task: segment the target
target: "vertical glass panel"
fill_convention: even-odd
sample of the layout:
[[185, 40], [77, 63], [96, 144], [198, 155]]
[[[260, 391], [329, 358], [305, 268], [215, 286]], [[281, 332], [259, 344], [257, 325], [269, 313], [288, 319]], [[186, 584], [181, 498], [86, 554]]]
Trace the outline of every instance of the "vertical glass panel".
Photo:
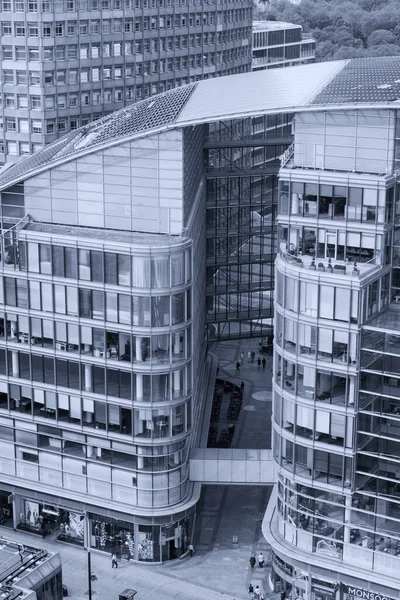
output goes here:
[[118, 285], [130, 286], [130, 256], [126, 255], [122, 255], [118, 254]]
[[76, 280], [78, 278], [77, 261], [77, 248], [71, 248], [67, 247], [63, 250], [65, 250], [65, 276]]
[[118, 294], [119, 301], [118, 306], [118, 315], [119, 319], [118, 319], [120, 323], [131, 324], [131, 297], [127, 295], [123, 294]]
[[79, 278], [85, 280], [90, 280], [91, 276], [90, 275], [90, 251], [83, 249], [79, 249], [78, 258], [79, 256]]
[[66, 312], [66, 303], [65, 286], [61, 285], [54, 285], [54, 292], [55, 308], [55, 312], [58, 313], [65, 314]]
[[169, 287], [170, 277], [169, 255], [162, 255], [158, 256], [151, 256], [151, 287], [154, 288], [165, 287]]
[[112, 284], [117, 284], [117, 276], [118, 272], [117, 267], [117, 255], [113, 253], [106, 252], [104, 256], [105, 258], [105, 282]]
[[150, 258], [148, 257], [132, 256], [132, 286], [139, 288], [150, 288]]
[[52, 289], [52, 285], [47, 283], [41, 283], [41, 290], [42, 306], [42, 310], [46, 311], [47, 312], [53, 312], [53, 302]]
[[64, 252], [64, 248], [60, 246], [52, 246], [53, 264], [53, 272], [54, 276], [65, 277]]
[[182, 254], [171, 254], [171, 285], [180, 285], [184, 283], [184, 260], [185, 256], [182, 252]]
[[92, 290], [92, 319], [99, 319], [104, 320], [104, 292], [95, 290]]
[[113, 322], [118, 322], [118, 296], [116, 293], [106, 292], [106, 320]]
[[91, 251], [91, 267], [92, 281], [99, 282], [103, 282], [104, 278], [103, 273], [103, 256], [102, 252], [96, 251]]
[[48, 244], [40, 244], [39, 248], [40, 262], [40, 272], [44, 274], [52, 274], [51, 259], [51, 246]]
[[78, 292], [77, 288], [72, 288], [67, 286], [66, 288], [67, 294], [67, 313], [70, 315], [78, 315]]
[[30, 242], [29, 241], [28, 248], [28, 267], [29, 271], [34, 272], [39, 272], [39, 248], [38, 244]]

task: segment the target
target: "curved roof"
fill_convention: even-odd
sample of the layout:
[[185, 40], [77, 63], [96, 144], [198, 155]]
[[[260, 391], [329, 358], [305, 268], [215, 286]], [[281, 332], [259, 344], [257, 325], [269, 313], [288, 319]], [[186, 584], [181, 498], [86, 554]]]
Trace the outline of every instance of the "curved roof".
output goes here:
[[0, 190], [50, 167], [107, 146], [167, 129], [221, 120], [276, 113], [288, 113], [311, 110], [324, 110], [327, 106], [332, 109], [347, 109], [355, 107], [399, 108], [400, 104], [400, 56], [396, 56], [310, 64], [248, 73], [206, 80], [180, 87], [139, 102], [68, 134], [42, 150], [11, 166], [6, 166], [0, 174]]

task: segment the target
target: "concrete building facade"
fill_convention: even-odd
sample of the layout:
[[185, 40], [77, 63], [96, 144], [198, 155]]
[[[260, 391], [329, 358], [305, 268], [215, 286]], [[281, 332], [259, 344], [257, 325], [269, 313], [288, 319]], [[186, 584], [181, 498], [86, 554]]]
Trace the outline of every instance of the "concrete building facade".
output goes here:
[[60, 136], [129, 104], [180, 85], [216, 76], [244, 72], [251, 69], [251, 3], [246, 0], [201, 3], [187, 0], [17, 0], [3, 0], [0, 7], [1, 47], [0, 163], [16, 161], [21, 156], [33, 153]]
[[315, 62], [315, 57], [316, 41], [312, 38], [310, 34], [303, 34], [301, 25], [294, 24], [276, 21], [253, 21], [253, 48], [252, 71], [274, 68], [292, 66], [299, 64], [306, 64]]

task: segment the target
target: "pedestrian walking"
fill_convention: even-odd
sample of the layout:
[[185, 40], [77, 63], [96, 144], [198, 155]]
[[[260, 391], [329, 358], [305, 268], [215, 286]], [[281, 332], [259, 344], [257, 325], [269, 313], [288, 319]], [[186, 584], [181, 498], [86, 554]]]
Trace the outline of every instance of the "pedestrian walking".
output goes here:
[[252, 584], [250, 583], [248, 590], [248, 592], [249, 600], [253, 600], [254, 596], [254, 588]]
[[240, 363], [238, 360], [236, 363], [236, 372], [240, 372]]
[[245, 386], [244, 381], [242, 381], [240, 387], [242, 395], [243, 394]]
[[261, 551], [258, 555], [258, 565], [261, 570], [264, 566], [264, 557], [262, 552]]
[[248, 351], [247, 355], [248, 359], [248, 363], [252, 362], [251, 361], [251, 351]]
[[284, 590], [282, 590], [280, 596], [280, 600], [286, 600], [286, 591]]
[[18, 544], [18, 551], [21, 563], [23, 562], [23, 558], [24, 546], [22, 544]]
[[245, 357], [245, 353], [243, 352], [241, 352], [240, 357], [240, 363], [242, 366]]
[[264, 370], [266, 365], [266, 361], [265, 357], [263, 357], [262, 362], [263, 370]]
[[190, 556], [191, 557], [193, 556], [195, 552], [194, 549], [193, 545], [191, 544], [189, 544], [188, 548]]
[[113, 568], [118, 568], [118, 565], [116, 553], [113, 553], [111, 558], [112, 564], [112, 568], [115, 569]]
[[253, 350], [251, 353], [251, 362], [254, 363], [255, 353]]
[[260, 600], [261, 590], [259, 586], [260, 585], [256, 585], [256, 586], [254, 590], [254, 597], [258, 600]]
[[261, 365], [261, 361], [260, 357], [258, 357], [257, 362], [259, 369]]
[[249, 560], [250, 565], [252, 570], [253, 570], [256, 563], [256, 559], [254, 555], [252, 554]]

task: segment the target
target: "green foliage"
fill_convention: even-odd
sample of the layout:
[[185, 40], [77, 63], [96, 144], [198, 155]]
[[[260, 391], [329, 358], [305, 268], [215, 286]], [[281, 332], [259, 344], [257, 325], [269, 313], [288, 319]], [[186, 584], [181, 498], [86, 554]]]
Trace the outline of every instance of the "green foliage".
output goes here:
[[287, 0], [272, 0], [267, 4], [256, 1], [255, 10], [255, 18], [292, 22], [303, 26], [304, 32], [311, 33], [317, 41], [316, 57], [317, 61], [374, 56], [400, 55], [400, 0], [304, 0], [299, 4], [292, 4]]

